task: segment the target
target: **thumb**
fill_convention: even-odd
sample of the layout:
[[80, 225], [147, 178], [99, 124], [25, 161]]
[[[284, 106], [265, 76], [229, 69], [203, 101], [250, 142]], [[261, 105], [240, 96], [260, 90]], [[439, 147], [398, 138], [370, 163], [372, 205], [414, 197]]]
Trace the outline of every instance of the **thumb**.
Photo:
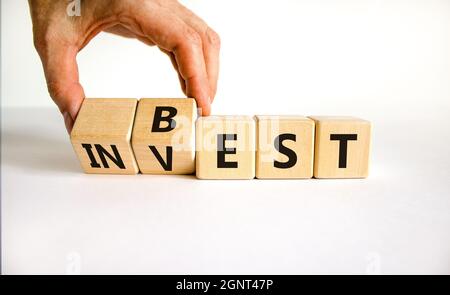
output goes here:
[[78, 50], [75, 46], [67, 46], [57, 45], [48, 47], [44, 50], [39, 52], [42, 62], [47, 83], [48, 90], [51, 97], [58, 107], [63, 116], [67, 131], [70, 133], [80, 108], [85, 96], [84, 91], [79, 82], [78, 65], [77, 67], [76, 57]]

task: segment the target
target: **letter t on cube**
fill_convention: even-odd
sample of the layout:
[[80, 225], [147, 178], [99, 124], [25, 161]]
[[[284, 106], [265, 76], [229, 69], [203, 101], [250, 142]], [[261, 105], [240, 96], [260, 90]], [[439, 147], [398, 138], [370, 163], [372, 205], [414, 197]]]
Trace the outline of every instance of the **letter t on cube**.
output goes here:
[[144, 98], [139, 100], [132, 137], [132, 145], [141, 173], [146, 174], [192, 174], [195, 170], [195, 158], [194, 141], [195, 134], [194, 127], [194, 123], [196, 116], [196, 104], [194, 99], [190, 98]]
[[338, 116], [333, 117], [327, 116], [316, 116], [311, 118], [315, 121], [316, 125], [315, 155], [314, 166], [314, 178], [364, 178], [368, 176], [369, 168], [369, 161], [371, 142], [371, 122], [357, 118]]

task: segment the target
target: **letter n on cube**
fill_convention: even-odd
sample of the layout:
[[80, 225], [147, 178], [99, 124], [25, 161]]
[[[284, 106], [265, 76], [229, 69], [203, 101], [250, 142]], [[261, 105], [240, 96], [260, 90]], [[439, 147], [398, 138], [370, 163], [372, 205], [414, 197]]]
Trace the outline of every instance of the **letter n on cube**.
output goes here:
[[83, 168], [86, 173], [111, 174], [137, 174], [138, 168], [133, 153], [130, 142], [137, 102], [137, 99], [127, 98], [86, 98], [83, 102], [71, 133], [71, 142]]

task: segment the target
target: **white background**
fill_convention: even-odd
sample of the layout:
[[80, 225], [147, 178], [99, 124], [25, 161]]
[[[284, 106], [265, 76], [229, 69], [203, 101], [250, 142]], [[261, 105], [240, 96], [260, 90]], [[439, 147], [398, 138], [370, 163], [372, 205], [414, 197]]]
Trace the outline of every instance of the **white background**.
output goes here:
[[[91, 176], [82, 173], [65, 131], [62, 119], [48, 96], [39, 59], [32, 46], [31, 23], [26, 1], [1, 1], [2, 157], [2, 270], [7, 273], [392, 273], [450, 273], [450, 133], [448, 119], [450, 112], [450, 1], [420, 0], [288, 1], [220, 1], [182, 1], [202, 17], [222, 36], [220, 88], [213, 106], [213, 114], [336, 114], [360, 116], [374, 123], [372, 174], [367, 180], [245, 181], [199, 181], [190, 176]], [[78, 56], [81, 80], [88, 97], [181, 97], [177, 78], [168, 59], [156, 49], [135, 41], [101, 33]]]
[[[396, 0], [312, 1], [285, 0], [279, 1], [249, 0], [243, 1], [194, 0], [183, 2], [202, 17], [222, 36], [222, 60], [220, 85], [213, 109], [216, 114], [292, 113], [297, 114], [351, 114], [371, 118], [382, 112], [389, 112], [401, 116], [408, 114], [420, 115], [424, 114], [443, 115], [450, 108], [450, 0]], [[101, 33], [79, 55], [80, 75], [87, 97], [170, 97], [182, 95], [177, 78], [168, 58], [156, 49], [145, 46], [139, 42]], [[45, 106], [53, 104], [46, 93], [46, 87], [39, 59], [32, 45], [31, 23], [26, 1], [2, 1], [2, 103], [6, 106]]]

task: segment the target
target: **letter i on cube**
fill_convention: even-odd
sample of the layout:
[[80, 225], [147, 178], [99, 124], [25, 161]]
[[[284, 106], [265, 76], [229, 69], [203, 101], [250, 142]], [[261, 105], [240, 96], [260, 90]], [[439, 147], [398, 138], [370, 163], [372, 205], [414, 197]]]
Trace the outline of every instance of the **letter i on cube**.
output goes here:
[[104, 98], [98, 99], [86, 98], [82, 105], [71, 133], [71, 141], [82, 167], [86, 173], [119, 174], [136, 174], [138, 169], [130, 142], [137, 102], [137, 99], [112, 99]]
[[201, 117], [196, 120], [196, 104], [194, 99], [188, 98], [136, 99], [127, 98], [117, 99], [103, 98], [99, 99], [85, 98], [71, 133], [71, 141], [82, 167], [86, 173], [121, 174], [136, 174], [139, 170], [144, 174], [191, 174], [195, 172], [199, 179], [251, 179], [255, 177], [262, 179], [273, 178], [363, 178], [368, 176], [371, 145], [371, 123], [365, 120], [349, 117], [314, 116], [309, 118], [298, 116], [256, 116], [256, 120], [248, 116], [219, 116]]

